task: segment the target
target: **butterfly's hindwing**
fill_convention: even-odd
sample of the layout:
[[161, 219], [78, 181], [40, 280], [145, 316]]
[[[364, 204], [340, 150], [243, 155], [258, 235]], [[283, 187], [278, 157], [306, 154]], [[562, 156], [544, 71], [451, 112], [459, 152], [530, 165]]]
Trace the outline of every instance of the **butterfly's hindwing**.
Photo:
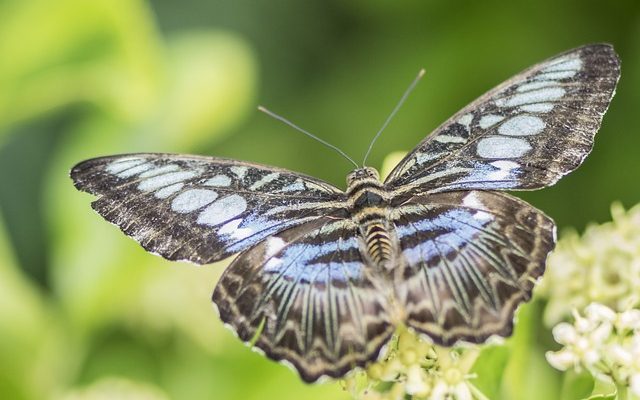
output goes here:
[[589, 45], [567, 52], [532, 67], [487, 93], [455, 115], [432, 133], [398, 164], [387, 180], [388, 186], [398, 192], [441, 192], [462, 189], [535, 189], [551, 185], [580, 165], [593, 146], [593, 140], [613, 95], [620, 74], [619, 59], [610, 45]]
[[535, 280], [542, 275], [547, 255], [555, 245], [555, 226], [547, 216], [522, 201], [506, 194], [484, 191], [458, 191], [414, 197], [393, 211], [392, 217], [405, 261], [396, 273], [395, 283], [399, 301], [406, 307], [407, 324], [442, 344], [450, 345], [459, 340], [481, 342], [493, 334], [510, 335], [514, 310], [523, 301], [529, 299]]
[[338, 189], [321, 181], [285, 170], [217, 158], [164, 154], [134, 154], [93, 159], [79, 164], [72, 169], [71, 175], [78, 189], [100, 196], [91, 204], [103, 217], [117, 225], [128, 235], [140, 242], [144, 248], [172, 260], [186, 260], [200, 264], [216, 261], [246, 249], [273, 234], [323, 215], [341, 212], [344, 196]]
[[218, 308], [221, 319], [232, 327], [243, 341], [248, 342], [257, 334], [256, 345], [272, 358], [292, 363], [305, 381], [312, 382], [321, 376], [340, 377], [355, 366], [362, 366], [376, 358], [381, 348], [388, 340], [395, 329], [390, 319], [388, 297], [385, 293], [391, 294], [390, 289], [366, 264], [361, 253], [364, 244], [359, 236], [358, 228], [351, 220], [322, 218], [296, 227], [269, 238], [238, 257], [225, 271], [214, 291], [213, 299]]

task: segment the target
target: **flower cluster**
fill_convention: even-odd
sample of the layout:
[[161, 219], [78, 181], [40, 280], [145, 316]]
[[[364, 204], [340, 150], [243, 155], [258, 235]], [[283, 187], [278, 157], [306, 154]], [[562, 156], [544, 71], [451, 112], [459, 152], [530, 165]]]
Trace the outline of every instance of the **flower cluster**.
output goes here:
[[585, 369], [598, 379], [615, 384], [619, 388], [628, 388], [636, 396], [640, 396], [640, 309], [629, 309], [621, 312], [617, 312], [606, 306], [598, 303], [592, 303], [586, 307], [583, 314], [575, 310], [572, 324], [566, 322], [560, 323], [553, 328], [554, 339], [564, 347], [560, 351], [554, 352], [548, 352], [546, 356], [549, 363], [554, 367], [563, 371], [572, 369], [578, 371]]
[[572, 309], [582, 310], [589, 304], [593, 302], [604, 304], [617, 311], [623, 310], [638, 301], [637, 296], [640, 291], [640, 204], [626, 212], [621, 204], [612, 204], [613, 221], [599, 225], [589, 226], [581, 238], [576, 232], [567, 232], [549, 258], [548, 266], [545, 276], [537, 290], [537, 294], [542, 295], [548, 299], [548, 304], [545, 310], [545, 324], [552, 326], [569, 316]]
[[432, 345], [408, 330], [402, 329], [390, 343], [383, 360], [370, 365], [367, 370], [354, 373], [343, 381], [344, 388], [356, 399], [365, 400], [399, 400], [409, 398], [415, 399], [452, 400], [467, 400], [478, 399], [482, 400], [487, 398], [469, 381], [475, 376], [469, 372], [480, 351], [475, 347], [447, 349]]

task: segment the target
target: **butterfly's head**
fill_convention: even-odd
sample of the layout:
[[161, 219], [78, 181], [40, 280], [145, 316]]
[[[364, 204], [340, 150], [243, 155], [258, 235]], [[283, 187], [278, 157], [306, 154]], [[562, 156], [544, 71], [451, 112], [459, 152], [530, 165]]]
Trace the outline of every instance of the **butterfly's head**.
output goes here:
[[359, 168], [352, 171], [347, 175], [347, 186], [350, 187], [360, 182], [367, 181], [374, 181], [375, 183], [379, 183], [380, 179], [378, 171], [374, 168], [370, 167], [362, 167], [364, 168]]

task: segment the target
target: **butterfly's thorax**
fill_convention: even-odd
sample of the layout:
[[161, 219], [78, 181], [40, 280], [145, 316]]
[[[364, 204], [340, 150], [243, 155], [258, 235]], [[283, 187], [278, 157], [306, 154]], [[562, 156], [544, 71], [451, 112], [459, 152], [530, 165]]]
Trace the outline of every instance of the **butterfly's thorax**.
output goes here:
[[394, 249], [392, 237], [392, 231], [387, 214], [388, 206], [388, 194], [382, 183], [376, 170], [368, 166], [351, 172], [347, 178], [347, 193], [350, 202], [352, 217], [358, 225], [366, 247], [368, 257], [376, 264], [383, 267], [389, 266], [394, 257]]

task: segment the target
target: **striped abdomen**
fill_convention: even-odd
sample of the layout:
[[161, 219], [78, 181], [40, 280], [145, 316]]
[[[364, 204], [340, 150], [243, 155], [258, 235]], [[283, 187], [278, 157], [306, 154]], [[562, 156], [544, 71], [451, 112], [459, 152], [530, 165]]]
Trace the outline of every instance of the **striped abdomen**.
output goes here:
[[392, 258], [392, 248], [390, 235], [383, 221], [374, 221], [360, 227], [366, 243], [369, 256], [377, 265], [383, 265]]
[[365, 242], [368, 255], [372, 262], [378, 265], [383, 266], [393, 258], [393, 248], [388, 221], [385, 211], [387, 207], [386, 192], [378, 177], [377, 171], [367, 167], [352, 172], [349, 176], [347, 193], [351, 199], [352, 205], [353, 218], [360, 228], [361, 234]]

